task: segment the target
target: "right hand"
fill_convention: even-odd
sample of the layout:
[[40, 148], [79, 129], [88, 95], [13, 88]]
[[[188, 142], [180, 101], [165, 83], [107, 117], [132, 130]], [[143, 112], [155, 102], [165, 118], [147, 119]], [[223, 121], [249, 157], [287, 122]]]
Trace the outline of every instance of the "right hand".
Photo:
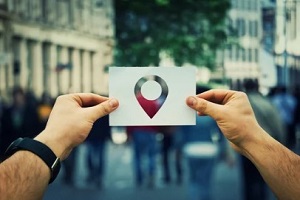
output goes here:
[[247, 145], [256, 140], [260, 135], [260, 133], [264, 132], [257, 122], [253, 111], [249, 101], [246, 94], [242, 92], [227, 90], [215, 89], [193, 96], [188, 97], [186, 102], [188, 106], [189, 106], [197, 111], [199, 115], [208, 115], [215, 119], [219, 127], [224, 135], [230, 142], [232, 147], [237, 151], [243, 154], [246, 149], [247, 149]]

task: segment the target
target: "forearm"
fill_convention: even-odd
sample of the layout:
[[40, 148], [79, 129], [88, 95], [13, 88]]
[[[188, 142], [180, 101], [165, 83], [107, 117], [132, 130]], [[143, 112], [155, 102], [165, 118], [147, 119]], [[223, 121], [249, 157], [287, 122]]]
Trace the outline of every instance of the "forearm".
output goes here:
[[18, 151], [9, 158], [0, 164], [0, 189], [1, 199], [17, 200], [21, 199], [26, 200], [35, 200], [42, 199], [42, 197], [48, 184], [50, 177], [50, 172], [48, 167], [39, 157], [28, 151]]
[[277, 197], [279, 199], [289, 200], [296, 199], [300, 198], [300, 157], [285, 147], [263, 131], [262, 132], [260, 139], [256, 141], [256, 143], [247, 147], [243, 153], [247, 157], [252, 161], [260, 172], [266, 182], [270, 187]]

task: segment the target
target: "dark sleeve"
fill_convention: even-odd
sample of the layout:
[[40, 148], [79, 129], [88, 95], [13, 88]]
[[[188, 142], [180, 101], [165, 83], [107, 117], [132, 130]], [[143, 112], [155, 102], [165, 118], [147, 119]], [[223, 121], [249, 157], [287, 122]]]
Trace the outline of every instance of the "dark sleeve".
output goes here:
[[95, 121], [89, 135], [87, 139], [90, 140], [102, 140], [109, 139], [111, 135], [111, 129], [109, 125], [109, 116], [107, 115], [105, 116], [104, 116]]
[[297, 99], [297, 102], [294, 114], [294, 122], [295, 124], [299, 124], [300, 122], [300, 101], [299, 103], [300, 99]]
[[42, 131], [41, 128], [38, 114], [37, 107], [35, 106], [28, 106], [27, 109], [27, 114], [25, 114], [25, 123], [28, 123], [26, 124], [25, 125], [27, 131], [25, 132], [26, 136], [32, 138], [34, 137]]
[[0, 138], [0, 154], [3, 155], [6, 149], [9, 145], [14, 139], [15, 135], [14, 137], [12, 130], [11, 117], [11, 110], [7, 108], [3, 111], [3, 115], [1, 119], [1, 123]]

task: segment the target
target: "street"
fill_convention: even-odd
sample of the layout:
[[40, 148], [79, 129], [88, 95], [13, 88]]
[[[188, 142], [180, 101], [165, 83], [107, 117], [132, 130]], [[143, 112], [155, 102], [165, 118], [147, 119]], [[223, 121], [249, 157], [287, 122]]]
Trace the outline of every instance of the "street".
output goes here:
[[[49, 186], [44, 199], [49, 200], [55, 199], [58, 200], [77, 200], [81, 199], [98, 200], [107, 200], [126, 199], [130, 200], [141, 199], [145, 200], [156, 199], [166, 199], [179, 200], [188, 199], [188, 194], [187, 175], [182, 185], [177, 185], [175, 182], [168, 185], [163, 184], [160, 163], [158, 158], [157, 165], [158, 172], [157, 170], [156, 188], [150, 189], [145, 186], [137, 188], [134, 183], [131, 156], [131, 148], [127, 145], [117, 145], [112, 143], [108, 143], [107, 148], [107, 160], [106, 171], [103, 189], [99, 189], [85, 181], [86, 173], [86, 168], [84, 158], [86, 150], [86, 146], [84, 144], [79, 147], [76, 171], [75, 187], [65, 185], [62, 181], [63, 168], [55, 182]], [[212, 194], [214, 200], [241, 200], [242, 190], [242, 185], [238, 159], [234, 167], [230, 167], [222, 161], [218, 163], [215, 169], [212, 182]]]

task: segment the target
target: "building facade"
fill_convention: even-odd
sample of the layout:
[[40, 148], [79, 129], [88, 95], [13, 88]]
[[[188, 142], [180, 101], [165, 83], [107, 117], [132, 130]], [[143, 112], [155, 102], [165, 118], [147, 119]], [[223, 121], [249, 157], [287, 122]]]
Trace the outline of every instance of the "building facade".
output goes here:
[[262, 36], [261, 33], [261, 17], [260, 0], [232, 0], [232, 8], [229, 14], [231, 25], [237, 32], [238, 37], [239, 41], [238, 45], [231, 45], [227, 50], [227, 55], [225, 58], [224, 66], [226, 70], [226, 75], [230, 80], [232, 88], [240, 89], [242, 83], [244, 79], [258, 79], [260, 74], [259, 67], [259, 55], [260, 41]]
[[276, 13], [276, 31], [275, 56], [275, 62], [277, 67], [278, 75], [278, 85], [284, 85], [291, 90], [295, 89], [296, 87], [300, 87], [300, 46], [299, 48], [300, 40], [300, 0], [277, 0]]
[[260, 5], [260, 0], [231, 0], [231, 9], [228, 15], [228, 26], [234, 30], [235, 37], [237, 37], [237, 42], [232, 44], [231, 43], [225, 44], [225, 48], [220, 54], [218, 61], [220, 66], [218, 70], [212, 76], [213, 79], [217, 79], [218, 76], [222, 76], [226, 83], [232, 88], [237, 89], [241, 89], [242, 84], [244, 79], [253, 79], [258, 80], [260, 75], [259, 60], [259, 55], [260, 43], [262, 36], [262, 21]]
[[114, 12], [112, 0], [10, 0], [0, 0], [0, 90], [5, 96], [11, 88], [15, 86], [20, 86], [28, 90], [33, 91], [38, 97], [44, 92], [48, 92], [52, 96], [56, 96], [63, 93], [74, 92], [88, 92], [107, 93], [108, 88], [107, 78], [105, 74], [106, 66], [112, 63], [114, 36]]

